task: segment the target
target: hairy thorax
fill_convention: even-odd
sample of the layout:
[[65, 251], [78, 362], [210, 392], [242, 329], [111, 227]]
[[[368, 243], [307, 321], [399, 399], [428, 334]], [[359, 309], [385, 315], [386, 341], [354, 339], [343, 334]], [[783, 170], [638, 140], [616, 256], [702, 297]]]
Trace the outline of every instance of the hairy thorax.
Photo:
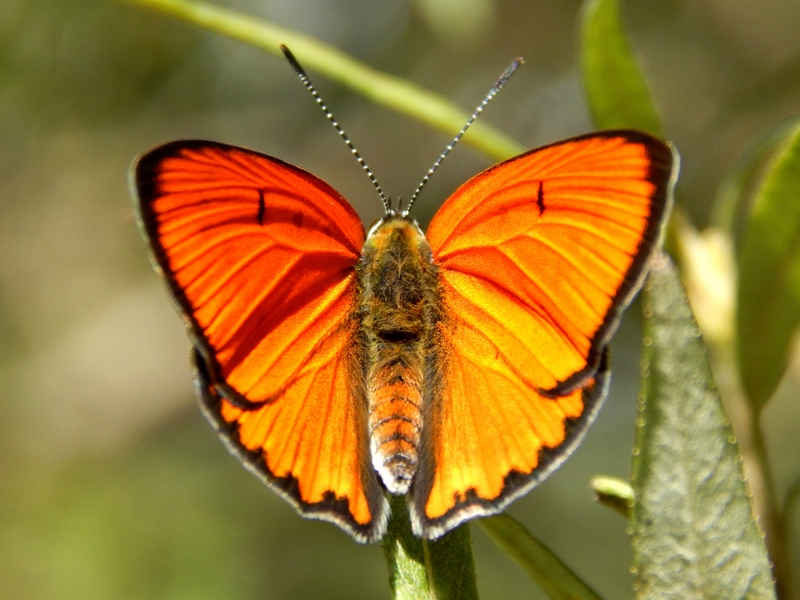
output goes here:
[[416, 469], [423, 422], [423, 402], [426, 374], [435, 358], [434, 331], [441, 314], [437, 274], [428, 242], [415, 222], [411, 219], [389, 215], [372, 231], [366, 242], [359, 270], [361, 286], [360, 313], [365, 355], [365, 380], [368, 403], [368, 424], [372, 463], [389, 491], [395, 494], [406, 494]]

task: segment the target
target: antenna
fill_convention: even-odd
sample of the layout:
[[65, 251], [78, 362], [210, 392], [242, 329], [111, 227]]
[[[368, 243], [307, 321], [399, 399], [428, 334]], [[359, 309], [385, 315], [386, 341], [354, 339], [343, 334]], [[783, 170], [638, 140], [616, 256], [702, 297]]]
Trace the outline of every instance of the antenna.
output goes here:
[[520, 56], [512, 62], [509, 66], [502, 74], [468, 120], [461, 130], [450, 143], [428, 171], [413, 194], [408, 204], [401, 214], [404, 216], [407, 215], [411, 207], [425, 185], [446, 156], [454, 147], [485, 107], [499, 91], [517, 69], [524, 61]]
[[350, 140], [348, 136], [340, 126], [310, 81], [306, 73], [290, 50], [285, 45], [281, 44], [280, 47], [285, 56], [295, 72], [321, 108], [326, 116], [331, 122], [339, 134], [344, 140], [353, 155], [364, 170], [378, 192], [383, 203], [385, 211], [391, 213], [390, 201], [385, 195], [381, 187], [370, 169]]

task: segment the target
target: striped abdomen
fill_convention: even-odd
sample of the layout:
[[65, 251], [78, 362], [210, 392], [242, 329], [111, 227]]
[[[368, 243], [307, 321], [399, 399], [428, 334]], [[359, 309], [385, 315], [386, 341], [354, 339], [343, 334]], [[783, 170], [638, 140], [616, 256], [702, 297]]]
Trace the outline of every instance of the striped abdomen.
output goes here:
[[405, 494], [416, 470], [418, 449], [422, 424], [421, 370], [405, 363], [418, 361], [412, 348], [398, 348], [395, 344], [394, 348], [383, 348], [383, 354], [394, 355], [387, 361], [382, 361], [372, 369], [367, 378], [367, 393], [369, 401], [368, 425], [373, 466], [380, 475], [386, 486], [392, 493]]

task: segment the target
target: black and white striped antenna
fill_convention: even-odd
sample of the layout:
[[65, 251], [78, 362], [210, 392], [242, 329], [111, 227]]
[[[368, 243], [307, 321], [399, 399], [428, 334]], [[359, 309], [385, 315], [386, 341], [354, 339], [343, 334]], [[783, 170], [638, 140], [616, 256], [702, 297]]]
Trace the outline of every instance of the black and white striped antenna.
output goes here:
[[385, 210], [388, 214], [391, 210], [390, 201], [389, 201], [371, 170], [359, 153], [326, 105], [310, 81], [306, 73], [290, 50], [285, 45], [281, 45], [280, 47], [288, 61], [305, 86], [343, 139], [353, 155], [364, 170], [378, 192], [383, 203]]
[[[293, 69], [343, 139], [353, 155], [364, 170], [378, 192], [382, 201], [387, 214], [392, 212], [391, 204], [371, 170], [359, 153], [326, 105], [310, 81], [306, 73], [290, 50], [284, 45], [279, 46]], [[460, 131], [450, 143], [428, 171], [418, 186], [405, 209], [399, 212], [402, 216], [406, 216], [414, 202], [435, 171], [486, 106], [494, 97], [523, 62], [523, 58], [516, 58], [502, 74], [479, 105]]]
[[513, 61], [496, 82], [460, 131], [450, 143], [428, 171], [411, 197], [407, 206], [402, 212], [403, 216], [407, 215], [421, 191], [428, 181], [447, 155], [454, 147], [485, 107], [494, 97], [523, 62], [523, 58], [519, 57]]

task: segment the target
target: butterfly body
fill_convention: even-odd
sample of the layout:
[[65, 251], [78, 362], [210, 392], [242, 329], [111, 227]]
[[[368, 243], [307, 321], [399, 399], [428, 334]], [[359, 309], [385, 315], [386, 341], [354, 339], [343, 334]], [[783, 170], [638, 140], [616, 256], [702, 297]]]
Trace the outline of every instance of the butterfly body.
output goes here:
[[424, 407], [434, 392], [426, 379], [437, 370], [438, 354], [434, 333], [442, 315], [438, 278], [430, 247], [421, 230], [413, 219], [390, 213], [374, 227], [367, 238], [358, 267], [360, 289], [359, 314], [365, 355], [363, 360], [372, 464], [388, 490], [396, 495], [408, 493], [418, 462], [418, 452], [424, 425]]
[[389, 517], [388, 493], [406, 495], [414, 533], [431, 540], [473, 517], [495, 514], [547, 477], [575, 448], [600, 407], [608, 381], [607, 347], [622, 312], [641, 285], [667, 215], [677, 170], [677, 156], [669, 145], [636, 131], [608, 131], [577, 137], [534, 150], [491, 167], [463, 184], [439, 209], [424, 235], [412, 218], [391, 209], [367, 235], [357, 213], [330, 185], [298, 167], [250, 150], [202, 140], [166, 143], [143, 156], [134, 167], [133, 186], [139, 219], [154, 260], [185, 320], [195, 348], [196, 388], [204, 411], [234, 455], [304, 515], [334, 522], [361, 542], [381, 539]]

